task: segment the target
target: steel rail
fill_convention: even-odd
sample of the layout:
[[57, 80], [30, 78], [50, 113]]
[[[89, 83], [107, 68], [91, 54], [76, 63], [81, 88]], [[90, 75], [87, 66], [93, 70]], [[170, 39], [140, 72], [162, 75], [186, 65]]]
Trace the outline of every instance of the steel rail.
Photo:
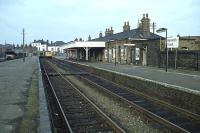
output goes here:
[[99, 113], [97, 114], [101, 116], [101, 119], [102, 117], [105, 121], [106, 119], [107, 124], [111, 126], [111, 128], [115, 131], [113, 132], [120, 133], [126, 133], [126, 131], [125, 131], [111, 119], [94, 103], [84, 94], [70, 81], [62, 74], [56, 70], [55, 66], [53, 64], [49, 64], [59, 75], [66, 83], [71, 85], [76, 92], [82, 97], [91, 105], [92, 105], [92, 106], [96, 113]]
[[65, 122], [66, 127], [66, 131], [70, 133], [74, 133], [73, 132], [70, 125], [68, 120], [66, 116], [60, 103], [56, 94], [54, 90], [54, 88], [50, 80], [46, 70], [44, 66], [42, 64], [43, 70], [44, 68], [44, 73], [47, 78], [48, 81], [50, 85], [51, 91], [52, 91], [57, 103], [59, 107], [59, 109], [61, 112], [61, 114]]
[[135, 108], [133, 109], [135, 109], [141, 112], [154, 120], [162, 124], [176, 132], [179, 132], [190, 133], [190, 132], [176, 125], [161, 117], [153, 113], [138, 105], [126, 99], [121, 96], [117, 95], [119, 94], [114, 93], [111, 91], [99, 85], [94, 82], [91, 81], [86, 78], [85, 79], [82, 75], [81, 77], [88, 81], [88, 83], [90, 83], [94, 85], [99, 87], [100, 88], [105, 92], [106, 92], [111, 95], [117, 98], [131, 106]]
[[[96, 83], [84, 77], [84, 75], [78, 75], [83, 79], [84, 79], [89, 83], [95, 86], [97, 86], [106, 92], [112, 95], [113, 96], [118, 98], [132, 106], [136, 107], [137, 109], [145, 114], [152, 119], [158, 122], [159, 122], [169, 128], [173, 130], [173, 131], [180, 132], [184, 132], [186, 133], [191, 132], [173, 123], [168, 120], [163, 118], [152, 112], [138, 105], [133, 102], [128, 100], [121, 96], [111, 91]], [[199, 115], [186, 110], [167, 103], [151, 97], [146, 95], [139, 92], [131, 91], [135, 94], [141, 96], [145, 99], [147, 99], [156, 103], [159, 105], [165, 106], [166, 107], [170, 110], [172, 110], [176, 112], [177, 113], [185, 114], [190, 117], [194, 120], [200, 121], [199, 120]], [[95, 77], [102, 78], [100, 79], [106, 80], [105, 78], [99, 77], [95, 75]], [[124, 88], [131, 92], [130, 89], [127, 89], [127, 87], [122, 87]], [[119, 85], [110, 81], [108, 81], [114, 84], [119, 86]]]

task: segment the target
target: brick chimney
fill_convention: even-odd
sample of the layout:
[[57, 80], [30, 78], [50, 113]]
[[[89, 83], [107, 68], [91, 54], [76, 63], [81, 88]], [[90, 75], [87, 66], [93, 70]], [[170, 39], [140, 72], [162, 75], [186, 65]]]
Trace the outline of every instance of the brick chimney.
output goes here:
[[108, 36], [108, 29], [106, 27], [105, 36]]
[[130, 30], [130, 28], [129, 21], [125, 22], [124, 21], [123, 32], [131, 31]]
[[143, 14], [143, 19], [142, 17], [141, 22], [140, 31], [144, 33], [142, 34], [146, 37], [150, 35], [150, 18], [149, 20], [148, 15], [147, 13], [145, 17], [145, 14]]
[[109, 28], [107, 29], [106, 27], [105, 36], [109, 36], [113, 34], [114, 32], [113, 27], [112, 29], [112, 25], [110, 30]]

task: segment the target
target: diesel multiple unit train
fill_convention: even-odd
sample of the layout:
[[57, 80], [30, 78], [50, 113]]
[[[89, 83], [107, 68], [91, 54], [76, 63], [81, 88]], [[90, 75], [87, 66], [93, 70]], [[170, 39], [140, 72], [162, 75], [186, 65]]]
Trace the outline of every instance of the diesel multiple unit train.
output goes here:
[[40, 58], [52, 58], [53, 53], [50, 51], [44, 51], [40, 52]]

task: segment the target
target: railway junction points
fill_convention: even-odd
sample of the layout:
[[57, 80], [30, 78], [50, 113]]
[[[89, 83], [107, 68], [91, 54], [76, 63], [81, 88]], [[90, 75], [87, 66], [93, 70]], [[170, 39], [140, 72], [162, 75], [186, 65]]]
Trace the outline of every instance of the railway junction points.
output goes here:
[[[39, 63], [37, 57], [27, 57], [25, 62], [22, 61], [22, 59], [18, 59], [0, 63], [0, 126], [0, 133], [9, 133], [15, 131], [19, 126], [26, 113], [25, 106], [27, 102], [28, 92], [30, 88], [31, 81], [33, 73], [37, 73], [38, 85], [37, 85], [39, 92], [38, 97], [38, 101], [40, 106], [37, 120], [39, 125], [37, 131], [42, 132], [50, 132], [50, 122], [48, 121], [49, 117], [43, 87], [41, 72], [39, 68]], [[90, 67], [91, 71], [95, 71], [92, 69], [99, 69], [100, 72], [97, 72], [97, 74], [102, 73], [105, 71], [111, 73], [116, 73], [110, 76], [112, 77], [107, 76], [117, 83], [123, 82], [128, 85], [132, 85], [129, 82], [130, 78], [135, 79], [131, 81], [138, 83], [136, 84], [143, 89], [143, 93], [147, 91], [145, 87], [149, 85], [153, 94], [152, 88], [158, 91], [161, 91], [160, 88], [175, 88], [174, 92], [178, 97], [182, 95], [186, 96], [186, 101], [191, 94], [191, 103], [193, 99], [194, 100], [199, 99], [200, 93], [200, 73], [195, 71], [195, 72], [188, 71], [182, 72], [175, 70], [170, 70], [167, 74], [164, 70], [155, 68], [129, 65], [123, 65], [106, 63], [99, 63], [79, 62], [75, 61], [76, 64], [80, 64], [84, 65], [85, 69], [89, 69], [85, 67]], [[171, 103], [174, 97], [169, 93], [169, 100], [165, 102]], [[199, 108], [194, 107], [190, 112], [196, 112]], [[159, 99], [164, 97], [168, 98], [167, 96], [163, 94], [163, 97], [157, 97], [158, 93], [154, 97]], [[61, 57], [56, 57], [64, 61], [65, 58]], [[184, 94], [176, 92], [178, 91], [183, 90]], [[187, 104], [182, 108], [188, 109]], [[199, 105], [198, 101], [193, 105]], [[124, 78], [124, 76], [128, 76], [129, 78]], [[139, 84], [143, 84], [143, 86], [139, 86]], [[178, 102], [176, 106], [179, 106]], [[52, 73], [49, 75], [52, 76]], [[127, 82], [124, 81], [127, 80]], [[184, 102], [184, 100], [181, 101]]]

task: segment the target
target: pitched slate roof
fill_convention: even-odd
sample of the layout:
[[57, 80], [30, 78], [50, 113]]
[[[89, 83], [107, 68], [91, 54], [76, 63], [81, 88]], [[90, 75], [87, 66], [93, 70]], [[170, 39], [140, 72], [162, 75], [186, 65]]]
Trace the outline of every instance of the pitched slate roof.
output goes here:
[[108, 36], [106, 36], [98, 38], [93, 39], [90, 41], [104, 41], [106, 42], [110, 40], [122, 40], [130, 38], [139, 39], [159, 39], [161, 36], [154, 34], [150, 32], [150, 36], [146, 37], [144, 37], [143, 32], [142, 32], [138, 29], [133, 29], [131, 30], [126, 32], [122, 32], [118, 33]]
[[53, 43], [57, 45], [55, 46], [60, 46], [65, 44], [65, 42], [61, 41], [57, 41]]
[[34, 43], [36, 43], [47, 44], [47, 42], [43, 40], [38, 40], [33, 42]]

